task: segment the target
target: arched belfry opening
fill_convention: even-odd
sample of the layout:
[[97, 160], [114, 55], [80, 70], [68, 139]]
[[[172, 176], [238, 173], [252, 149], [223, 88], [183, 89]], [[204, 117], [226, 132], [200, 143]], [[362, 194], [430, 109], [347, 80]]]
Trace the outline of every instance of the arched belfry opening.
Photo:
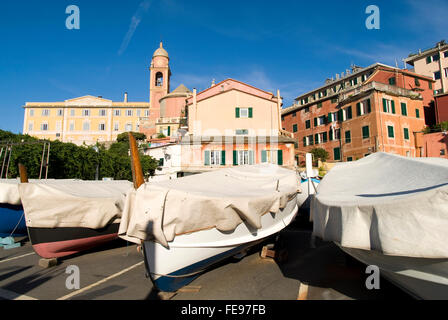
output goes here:
[[163, 85], [163, 73], [161, 72], [157, 72], [155, 76], [155, 86], [158, 87], [162, 87]]

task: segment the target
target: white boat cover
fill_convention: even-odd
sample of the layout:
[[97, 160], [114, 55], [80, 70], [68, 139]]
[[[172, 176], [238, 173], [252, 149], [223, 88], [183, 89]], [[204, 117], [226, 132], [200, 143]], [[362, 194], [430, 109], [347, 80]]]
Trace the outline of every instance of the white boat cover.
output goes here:
[[276, 165], [259, 165], [228, 168], [167, 181], [145, 184], [128, 194], [119, 229], [119, 237], [139, 244], [143, 240], [154, 240], [165, 246], [178, 235], [214, 228], [224, 232], [231, 232], [244, 221], [257, 229], [261, 229], [261, 216], [270, 212], [275, 214], [300, 192], [299, 179], [295, 171], [282, 168]]
[[133, 184], [128, 181], [95, 181], [67, 180], [59, 181], [54, 179], [52, 183], [49, 179], [46, 183], [42, 181], [19, 184], [19, 192], [25, 215], [27, 227], [55, 228], [58, 227], [82, 227], [94, 229], [102, 228], [111, 223], [118, 223], [120, 218], [127, 192], [132, 188]]
[[431, 258], [448, 258], [448, 160], [436, 158], [409, 158], [383, 153], [376, 153], [358, 161], [335, 166], [320, 183], [317, 196], [312, 200], [311, 212], [314, 223], [314, 234], [328, 241], [333, 241], [344, 247], [376, 251], [388, 255]]

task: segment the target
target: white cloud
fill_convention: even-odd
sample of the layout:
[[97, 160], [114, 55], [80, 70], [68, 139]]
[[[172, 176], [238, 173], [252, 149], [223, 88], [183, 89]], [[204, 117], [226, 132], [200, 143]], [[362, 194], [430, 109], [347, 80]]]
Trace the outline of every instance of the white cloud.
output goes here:
[[126, 34], [123, 40], [117, 55], [120, 55], [125, 51], [129, 44], [132, 38], [134, 33], [141, 21], [144, 14], [148, 11], [150, 4], [150, 0], [145, 0], [140, 3], [138, 8], [134, 15], [132, 16], [130, 25]]

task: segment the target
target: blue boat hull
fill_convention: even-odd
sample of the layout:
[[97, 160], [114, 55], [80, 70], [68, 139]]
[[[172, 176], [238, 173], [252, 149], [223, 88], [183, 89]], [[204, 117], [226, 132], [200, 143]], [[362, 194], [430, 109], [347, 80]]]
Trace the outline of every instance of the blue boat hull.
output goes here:
[[[24, 214], [23, 208], [20, 204], [20, 206], [5, 204], [0, 204], [0, 237], [6, 237], [10, 236], [16, 237], [25, 236], [27, 235], [27, 231]], [[15, 232], [11, 235], [11, 233], [15, 228]]]

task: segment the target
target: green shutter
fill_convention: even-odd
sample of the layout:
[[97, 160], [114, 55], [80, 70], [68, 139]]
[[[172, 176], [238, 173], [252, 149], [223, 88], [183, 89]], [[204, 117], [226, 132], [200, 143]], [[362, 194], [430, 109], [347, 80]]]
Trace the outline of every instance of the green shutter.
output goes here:
[[226, 163], [226, 154], [225, 150], [222, 150], [221, 153], [221, 165], [225, 165]]
[[297, 124], [294, 124], [293, 127], [293, 131], [294, 133], [298, 131]]
[[352, 119], [352, 109], [350, 105], [347, 109], [347, 119]]
[[313, 135], [311, 135], [309, 136], [310, 140], [310, 145], [313, 145], [314, 143], [313, 139]]
[[395, 113], [395, 104], [394, 100], [391, 100], [392, 112], [394, 115]]
[[317, 119], [317, 118], [314, 118], [314, 127], [317, 127], [317, 122], [318, 124]]
[[361, 103], [357, 103], [356, 105], [357, 111], [357, 116], [361, 116]]
[[416, 118], [420, 118], [420, 114], [419, 109], [416, 109]]
[[362, 133], [363, 139], [369, 138], [370, 137], [369, 126], [365, 126], [363, 127], [362, 128]]
[[390, 138], [394, 138], [394, 130], [393, 126], [388, 126], [388, 137]]
[[387, 112], [387, 101], [384, 97], [383, 99], [383, 111], [386, 112]]
[[283, 152], [282, 150], [278, 150], [278, 165], [283, 165]]
[[401, 103], [401, 112], [403, 116], [407, 116], [407, 108], [406, 103]]
[[249, 151], [249, 164], [252, 165], [254, 164], [254, 151], [250, 150]]
[[236, 114], [236, 118], [240, 118], [240, 108], [237, 107], [235, 110]]
[[338, 111], [338, 118], [339, 122], [343, 122], [343, 111], [344, 110], [340, 109]]
[[306, 124], [305, 122], [306, 125], [306, 129], [309, 129], [311, 126], [311, 121], [310, 120], [306, 120]]
[[320, 135], [316, 134], [315, 135], [315, 139], [314, 137], [315, 144], [318, 144], [319, 143], [319, 139], [318, 136]]
[[171, 129], [171, 128], [172, 127], [168, 126], [167, 136], [170, 137]]
[[204, 165], [210, 165], [210, 151], [204, 151]]
[[323, 132], [323, 141], [325, 144], [328, 140], [327, 139], [328, 135], [327, 137], [327, 132]]
[[332, 141], [333, 141], [333, 130], [330, 129], [329, 132], [329, 140]]
[[341, 159], [340, 148], [334, 148], [334, 160], [337, 161]]
[[233, 153], [233, 165], [236, 166], [238, 165], [238, 154], [236, 150], [234, 150]]
[[303, 140], [303, 146], [306, 147], [307, 146], [306, 141], [306, 137], [304, 137]]
[[345, 143], [351, 143], [351, 133], [350, 131], [346, 131], [345, 134]]
[[367, 112], [370, 113], [371, 113], [371, 101], [369, 98], [367, 101]]
[[249, 118], [253, 118], [253, 108], [249, 108]]
[[405, 140], [409, 140], [409, 129], [408, 128], [404, 128], [404, 138]]
[[262, 150], [261, 156], [262, 160], [262, 163], [266, 163], [267, 161], [267, 152], [266, 150]]
[[334, 122], [333, 121], [332, 113], [329, 113], [328, 116], [328, 122], [330, 123]]

